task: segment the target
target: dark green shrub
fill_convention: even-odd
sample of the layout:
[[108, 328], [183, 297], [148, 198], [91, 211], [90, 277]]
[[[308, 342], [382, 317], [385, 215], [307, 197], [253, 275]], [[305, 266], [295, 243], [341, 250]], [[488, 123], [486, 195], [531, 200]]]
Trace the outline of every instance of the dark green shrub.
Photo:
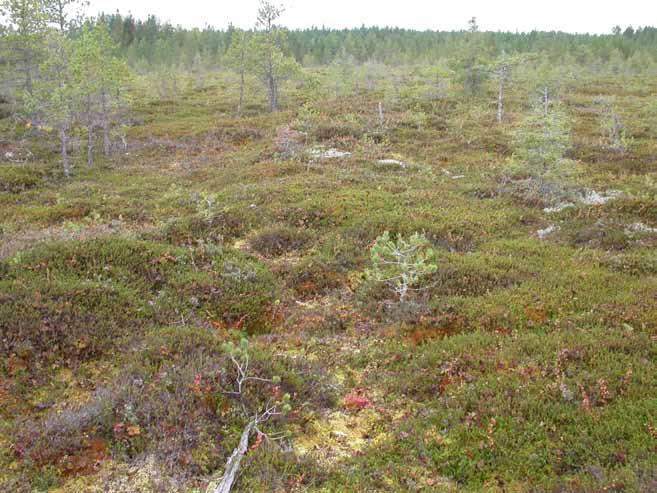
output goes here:
[[563, 183], [552, 180], [541, 178], [527, 178], [515, 179], [506, 181], [499, 187], [498, 192], [508, 195], [520, 204], [532, 207], [546, 207], [555, 205], [560, 203], [573, 201], [577, 195], [573, 190]]
[[300, 297], [311, 297], [319, 295], [324, 295], [331, 291], [340, 287], [346, 282], [346, 271], [338, 264], [334, 261], [319, 257], [314, 257], [305, 260], [293, 268], [288, 277], [287, 283]]
[[519, 284], [526, 277], [523, 273], [518, 271], [517, 265], [511, 260], [494, 257], [486, 257], [473, 254], [460, 255], [456, 254], [445, 254], [445, 257], [441, 260], [439, 269], [432, 275], [428, 292], [429, 296], [481, 296], [497, 289], [503, 289]]
[[609, 268], [617, 272], [627, 273], [636, 276], [657, 275], [657, 252], [653, 251], [642, 251], [616, 255], [605, 258], [601, 261], [601, 265]]
[[78, 362], [107, 355], [144, 323], [148, 317], [135, 291], [117, 286], [71, 280], [47, 282], [36, 279], [28, 283], [21, 281], [0, 283], [0, 331], [3, 335], [0, 347], [4, 364], [9, 364], [8, 358], [18, 358], [28, 364], [34, 375], [51, 364], [73, 366]]
[[[43, 245], [20, 257], [16, 264], [4, 263], [2, 269], [6, 274], [0, 285], [0, 327], [4, 336], [0, 350], [5, 357], [17, 357], [29, 363], [34, 373], [52, 363], [74, 366], [81, 361], [105, 356], [138, 335], [144, 324], [155, 321], [154, 301], [160, 293], [185, 266], [182, 251], [177, 251], [166, 245], [123, 239], [105, 239], [79, 243], [69, 242]], [[168, 310], [162, 310], [158, 317], [172, 316]]]
[[280, 256], [290, 252], [300, 250], [306, 246], [310, 240], [310, 234], [305, 230], [286, 227], [274, 227], [263, 230], [250, 240], [250, 244], [255, 251], [265, 256], [272, 257]]
[[4, 99], [3, 100], [1, 95], [0, 98], [0, 120], [7, 118], [11, 116], [11, 108], [8, 101]]
[[212, 272], [200, 274], [188, 273], [176, 279], [168, 293], [172, 306], [182, 298], [185, 300], [185, 308], [211, 317], [212, 321], [228, 328], [242, 329], [250, 333], [263, 333], [268, 331], [272, 326], [275, 307], [279, 294], [278, 282], [265, 265], [248, 256], [236, 251], [226, 250], [213, 260]]
[[42, 168], [29, 165], [0, 165], [0, 192], [19, 193], [24, 191], [36, 188], [43, 184], [44, 179], [47, 175], [46, 171]]
[[28, 270], [42, 274], [76, 276], [84, 280], [120, 282], [145, 291], [152, 291], [163, 286], [174, 273], [185, 269], [186, 251], [166, 244], [120, 238], [108, 238], [82, 242], [67, 242], [44, 245], [23, 257], [22, 266]]
[[657, 223], [657, 194], [648, 195], [647, 193], [644, 197], [621, 196], [620, 198], [613, 202], [613, 206], [618, 212], [631, 218], [638, 217], [648, 222]]
[[246, 232], [257, 224], [258, 219], [247, 214], [241, 214], [230, 212], [220, 212], [208, 220], [201, 217], [194, 216], [178, 220], [167, 225], [162, 229], [155, 232], [146, 234], [143, 238], [171, 243], [175, 245], [181, 245], [190, 244], [199, 239], [208, 240], [218, 242], [229, 241], [243, 236]]
[[65, 221], [77, 221], [83, 219], [89, 215], [95, 207], [93, 203], [83, 200], [74, 201], [52, 204], [45, 208], [41, 209], [34, 219], [45, 224], [54, 224], [61, 223]]
[[556, 238], [562, 242], [575, 247], [581, 247], [596, 248], [611, 251], [622, 251], [633, 247], [633, 239], [627, 234], [625, 225], [604, 221], [598, 221], [594, 223], [588, 223], [584, 221], [578, 221], [570, 224], [557, 233]]
[[317, 141], [324, 142], [350, 138], [359, 139], [364, 133], [364, 129], [349, 125], [329, 124], [321, 124], [312, 130], [312, 135]]

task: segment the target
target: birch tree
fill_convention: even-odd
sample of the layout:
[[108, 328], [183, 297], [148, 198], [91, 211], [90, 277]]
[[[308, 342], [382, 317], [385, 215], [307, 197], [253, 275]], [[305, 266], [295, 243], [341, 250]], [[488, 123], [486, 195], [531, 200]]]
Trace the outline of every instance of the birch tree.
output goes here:
[[499, 84], [498, 85], [497, 111], [496, 116], [497, 123], [499, 124], [503, 123], [504, 115], [504, 103], [505, 91], [509, 76], [509, 66], [504, 59], [499, 66], [495, 72], [497, 76]]
[[[6, 53], [4, 40], [6, 39], [8, 31], [6, 26], [2, 23], [2, 18], [0, 15], [0, 104], [6, 103], [8, 101], [7, 90], [7, 82], [8, 68], [7, 53]], [[1, 110], [0, 114], [2, 114]]]

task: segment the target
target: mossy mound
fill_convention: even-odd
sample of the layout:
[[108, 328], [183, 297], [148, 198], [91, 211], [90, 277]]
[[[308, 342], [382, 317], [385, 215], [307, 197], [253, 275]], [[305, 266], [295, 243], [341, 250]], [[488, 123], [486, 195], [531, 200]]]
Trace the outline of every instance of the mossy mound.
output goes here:
[[141, 329], [149, 324], [167, 324], [186, 319], [221, 321], [228, 326], [248, 331], [263, 332], [269, 330], [278, 291], [276, 280], [261, 263], [237, 251], [225, 250], [213, 255], [190, 251], [165, 244], [125, 239], [103, 239], [84, 242], [67, 242], [44, 245], [0, 265], [3, 278], [0, 282], [0, 326], [4, 335], [2, 353], [7, 358], [18, 358], [27, 364], [45, 368], [55, 361], [68, 365], [91, 358], [105, 356], [139, 335]]

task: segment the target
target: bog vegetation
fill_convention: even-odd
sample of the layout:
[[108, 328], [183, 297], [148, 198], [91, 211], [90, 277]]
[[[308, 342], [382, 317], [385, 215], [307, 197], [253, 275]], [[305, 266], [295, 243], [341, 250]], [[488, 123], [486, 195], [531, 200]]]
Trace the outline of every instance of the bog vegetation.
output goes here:
[[378, 28], [285, 30], [283, 8], [263, 1], [252, 30], [189, 30], [119, 14], [85, 18], [83, 2], [72, 0], [0, 0], [0, 491], [222, 492], [439, 491], [531, 492], [656, 491], [657, 480], [657, 28], [616, 28], [608, 35], [481, 32], [474, 18], [459, 32], [421, 32]]

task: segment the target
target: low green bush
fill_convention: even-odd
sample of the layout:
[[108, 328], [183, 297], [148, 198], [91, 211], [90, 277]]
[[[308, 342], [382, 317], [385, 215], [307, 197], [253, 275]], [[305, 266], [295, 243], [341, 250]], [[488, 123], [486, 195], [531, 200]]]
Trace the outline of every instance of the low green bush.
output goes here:
[[190, 314], [199, 313], [210, 318], [212, 322], [226, 328], [243, 330], [249, 333], [265, 333], [272, 328], [275, 315], [276, 305], [280, 295], [278, 281], [264, 265], [251, 257], [235, 251], [225, 251], [213, 259], [212, 271], [204, 273], [187, 273], [175, 279], [161, 304], [169, 305], [169, 309], [177, 304], [181, 304], [181, 310]]
[[297, 251], [303, 249], [310, 241], [310, 234], [305, 230], [281, 226], [266, 229], [257, 233], [250, 241], [250, 244], [255, 251], [267, 257], [277, 257], [293, 251]]
[[46, 170], [37, 166], [27, 165], [0, 165], [0, 192], [19, 193], [36, 188], [42, 185], [47, 174]]

